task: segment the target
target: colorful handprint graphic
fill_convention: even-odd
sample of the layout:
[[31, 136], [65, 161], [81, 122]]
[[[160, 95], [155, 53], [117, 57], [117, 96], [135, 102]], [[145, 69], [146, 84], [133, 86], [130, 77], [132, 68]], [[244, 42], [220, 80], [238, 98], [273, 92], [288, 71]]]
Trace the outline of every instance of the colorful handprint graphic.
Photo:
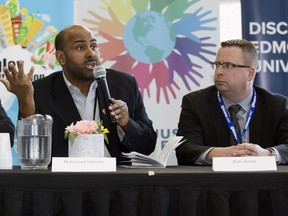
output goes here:
[[[83, 22], [102, 39], [99, 45], [102, 56], [102, 63], [110, 62], [111, 68], [124, 71], [131, 74], [136, 77], [143, 97], [146, 96], [150, 97], [152, 82], [156, 87], [155, 95], [157, 104], [163, 99], [167, 104], [171, 103], [171, 99], [176, 97], [176, 91], [180, 90], [179, 83], [173, 78], [177, 75], [188, 90], [191, 90], [191, 83], [198, 87], [200, 86], [199, 79], [203, 79], [206, 76], [200, 72], [202, 65], [192, 59], [196, 58], [205, 63], [209, 63], [210, 59], [216, 55], [215, 50], [217, 44], [211, 43], [211, 32], [217, 30], [216, 26], [217, 17], [213, 17], [211, 10], [205, 10], [205, 7], [196, 4], [202, 0], [167, 0], [163, 1], [153, 0], [100, 0], [97, 10], [106, 13], [100, 13], [90, 10], [87, 13], [91, 15], [91, 19], [87, 18], [83, 19]], [[199, 31], [208, 33], [199, 37]]]

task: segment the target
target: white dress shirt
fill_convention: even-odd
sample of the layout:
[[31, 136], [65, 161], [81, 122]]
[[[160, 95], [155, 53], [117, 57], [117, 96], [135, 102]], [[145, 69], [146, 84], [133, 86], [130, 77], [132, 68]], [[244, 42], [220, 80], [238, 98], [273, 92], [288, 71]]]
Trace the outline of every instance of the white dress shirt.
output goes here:
[[[94, 114], [94, 106], [96, 93], [97, 83], [95, 80], [90, 86], [90, 88], [87, 97], [83, 94], [82, 93], [79, 88], [71, 84], [67, 79], [63, 72], [64, 81], [66, 84], [71, 94], [75, 104], [81, 117], [81, 119], [86, 120], [93, 120], [97, 121], [100, 120], [100, 116], [98, 103], [96, 100], [96, 110]], [[106, 145], [104, 145], [104, 156], [107, 157], [112, 157], [107, 149]]]

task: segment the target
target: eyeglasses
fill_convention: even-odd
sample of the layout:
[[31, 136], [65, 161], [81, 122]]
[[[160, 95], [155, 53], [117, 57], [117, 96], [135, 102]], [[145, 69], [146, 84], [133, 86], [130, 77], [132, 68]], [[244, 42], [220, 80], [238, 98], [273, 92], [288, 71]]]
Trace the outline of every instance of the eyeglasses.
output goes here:
[[214, 69], [218, 69], [221, 65], [222, 67], [222, 68], [226, 69], [238, 67], [245, 68], [249, 68], [252, 66], [243, 65], [239, 65], [227, 62], [219, 63], [221, 62], [210, 62], [210, 64], [213, 70]]

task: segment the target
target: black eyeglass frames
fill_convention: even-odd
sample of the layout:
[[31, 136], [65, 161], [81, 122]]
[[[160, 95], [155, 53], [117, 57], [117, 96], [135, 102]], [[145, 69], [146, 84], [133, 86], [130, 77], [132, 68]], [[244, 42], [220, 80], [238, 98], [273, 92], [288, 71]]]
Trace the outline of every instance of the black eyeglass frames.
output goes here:
[[243, 65], [239, 65], [228, 62], [222, 62], [224, 63], [218, 62], [210, 62], [210, 64], [212, 68], [213, 69], [217, 69], [221, 66], [223, 66], [221, 67], [225, 69], [228, 68], [233, 68], [238, 67], [245, 68], [249, 68], [252, 66]]

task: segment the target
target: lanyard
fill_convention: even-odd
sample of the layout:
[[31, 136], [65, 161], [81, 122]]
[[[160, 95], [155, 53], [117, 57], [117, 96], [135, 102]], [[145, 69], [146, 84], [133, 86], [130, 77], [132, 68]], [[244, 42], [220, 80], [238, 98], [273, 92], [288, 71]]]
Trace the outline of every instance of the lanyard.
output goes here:
[[[219, 105], [226, 120], [228, 126], [238, 144], [241, 142], [239, 142], [239, 138], [237, 135], [235, 128], [231, 119], [228, 114], [221, 95], [218, 90], [217, 92], [217, 96]], [[252, 101], [248, 115], [246, 119], [245, 125], [241, 134], [241, 138], [245, 134], [247, 130], [253, 114], [255, 109], [256, 101], [256, 92], [254, 88], [253, 91]]]

